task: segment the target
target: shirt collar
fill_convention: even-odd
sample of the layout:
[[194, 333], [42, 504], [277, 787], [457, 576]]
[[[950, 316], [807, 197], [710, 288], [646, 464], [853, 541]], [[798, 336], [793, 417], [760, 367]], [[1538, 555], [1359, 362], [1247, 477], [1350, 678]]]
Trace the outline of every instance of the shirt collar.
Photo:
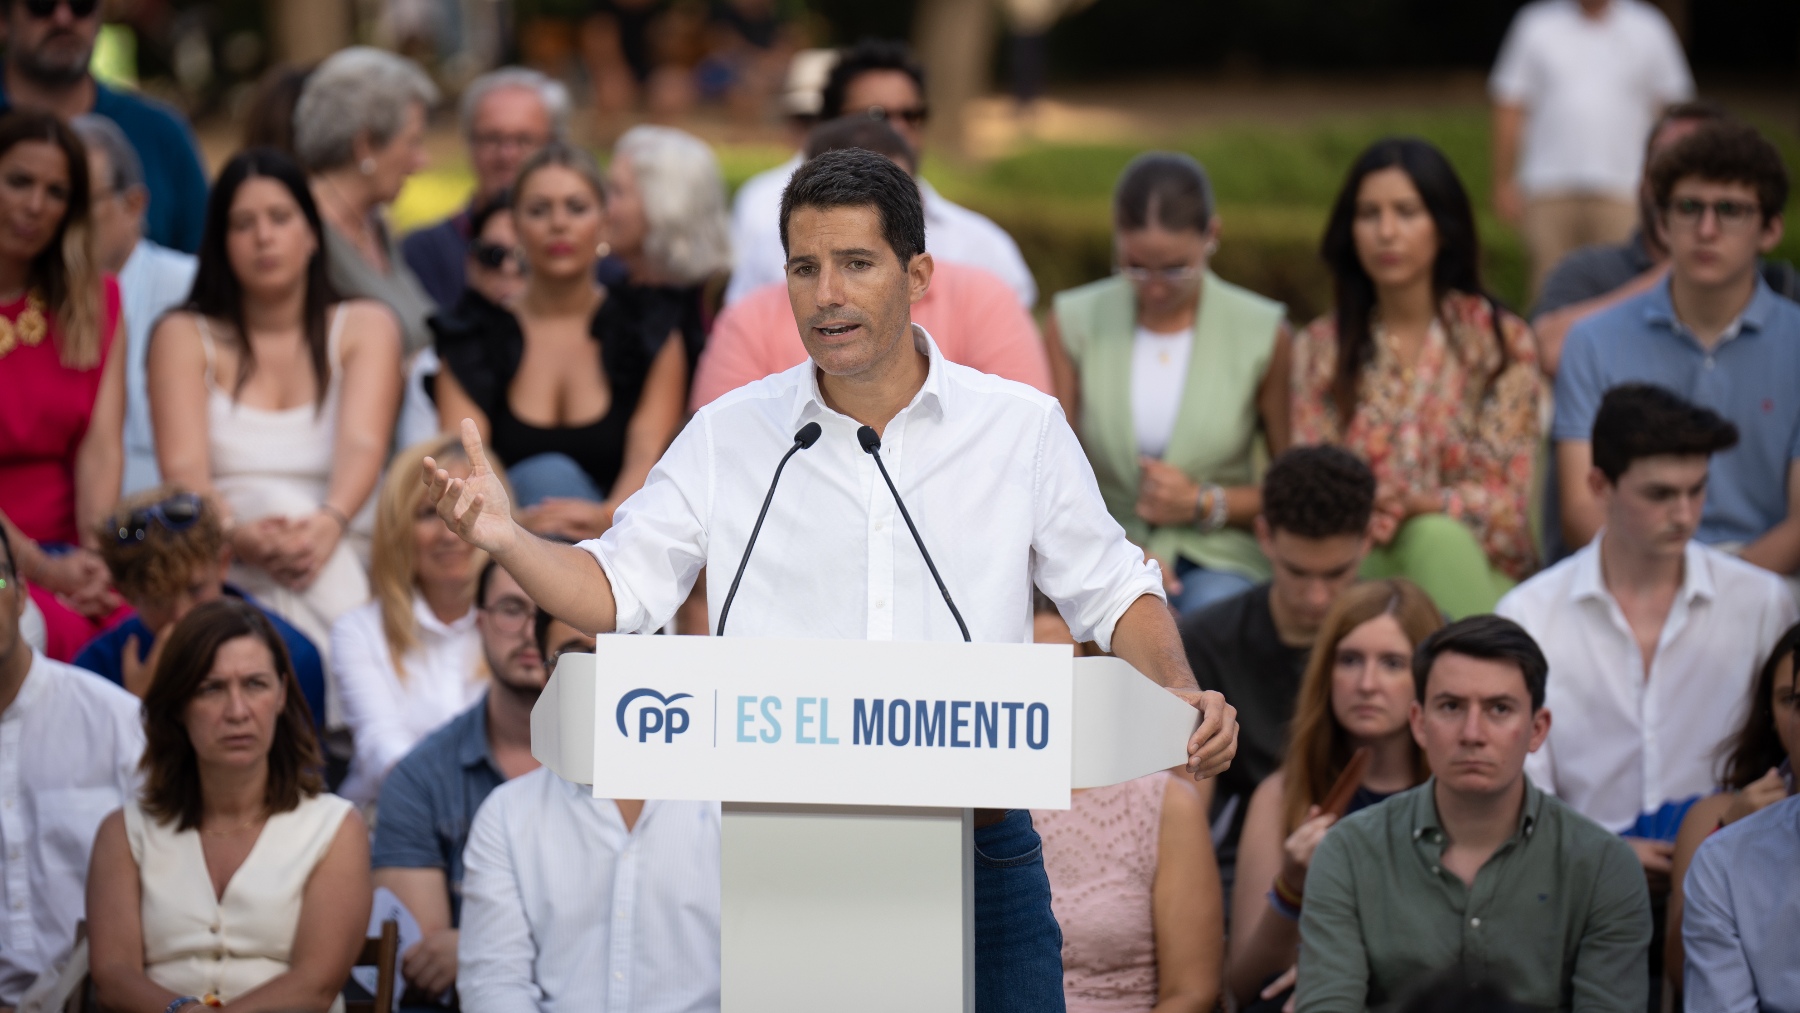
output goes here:
[[[1431, 777], [1416, 791], [1413, 800], [1411, 818], [1411, 836], [1414, 842], [1429, 838], [1435, 843], [1443, 844], [1444, 830], [1438, 815], [1435, 798], [1435, 777]], [[1507, 843], [1530, 839], [1540, 819], [1545, 796], [1522, 772], [1525, 794], [1515, 834]]]
[[13, 701], [0, 716], [9, 718], [25, 716], [51, 688], [50, 684], [55, 677], [53, 666], [44, 656], [33, 647], [30, 667], [24, 681]]
[[[1755, 276], [1755, 286], [1751, 300], [1737, 318], [1725, 330], [1721, 336], [1719, 346], [1742, 335], [1759, 333], [1767, 327], [1769, 315], [1777, 309], [1774, 300], [1778, 298], [1763, 277], [1759, 266]], [[1644, 309], [1644, 318], [1647, 323], [1667, 328], [1690, 341], [1695, 341], [1690, 330], [1677, 317], [1672, 305], [1671, 280], [1666, 277], [1652, 289]]]
[[[943, 418], [950, 409], [949, 385], [944, 376], [944, 359], [934, 340], [921, 325], [911, 324], [915, 349], [926, 355], [928, 360], [927, 375], [921, 387], [903, 411], [910, 411], [915, 405], [931, 404]], [[820, 414], [840, 414], [826, 405], [818, 384], [818, 369], [809, 359], [806, 365], [804, 382], [797, 387], [789, 426], [797, 428], [806, 421]]]
[[439, 636], [455, 636], [466, 632], [474, 627], [477, 611], [472, 605], [464, 615], [449, 623], [445, 623], [436, 616], [420, 592], [415, 587], [413, 599], [413, 609], [415, 618], [421, 630]]
[[[1606, 588], [1601, 563], [1600, 546], [1606, 530], [1602, 527], [1589, 544], [1577, 552], [1574, 577], [1571, 587], [1571, 597], [1577, 601], [1589, 599], [1614, 600], [1610, 591]], [[1709, 558], [1698, 541], [1691, 537], [1684, 549], [1684, 561], [1682, 582], [1677, 592], [1676, 600], [1689, 605], [1696, 598], [1711, 600], [1717, 595]]]
[[493, 759], [487, 735], [487, 715], [488, 695], [484, 692], [474, 706], [459, 720], [457, 732], [459, 740], [456, 749], [457, 763], [465, 769], [486, 764], [498, 772], [499, 766]]

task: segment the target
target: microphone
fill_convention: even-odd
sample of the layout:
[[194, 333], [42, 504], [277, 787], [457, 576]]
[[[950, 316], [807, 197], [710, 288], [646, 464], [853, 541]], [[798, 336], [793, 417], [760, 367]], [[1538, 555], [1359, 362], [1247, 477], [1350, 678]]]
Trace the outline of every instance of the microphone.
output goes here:
[[820, 438], [822, 431], [820, 424], [816, 421], [808, 423], [795, 433], [793, 444], [779, 462], [722, 608], [715, 635], [723, 636], [729, 611], [764, 521], [783, 470], [790, 459], [799, 451], [810, 448]]
[[879, 454], [880, 438], [872, 427], [865, 425], [858, 429], [857, 438], [864, 452], [873, 456], [904, 520], [924, 560], [963, 636], [964, 642], [971, 642], [969, 631], [923, 542]]

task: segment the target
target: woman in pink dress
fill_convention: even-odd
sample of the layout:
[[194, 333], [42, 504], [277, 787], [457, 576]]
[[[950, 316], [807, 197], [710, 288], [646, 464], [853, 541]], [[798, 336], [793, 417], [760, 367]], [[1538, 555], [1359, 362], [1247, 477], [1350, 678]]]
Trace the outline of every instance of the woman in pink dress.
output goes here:
[[112, 510], [119, 493], [123, 460], [124, 356], [109, 354], [123, 345], [119, 296], [115, 281], [98, 273], [89, 221], [90, 191], [85, 150], [70, 128], [50, 114], [17, 110], [0, 117], [0, 392], [0, 517], [14, 539], [20, 570], [48, 624], [47, 654], [68, 661], [119, 606], [105, 568], [92, 549], [98, 523]]

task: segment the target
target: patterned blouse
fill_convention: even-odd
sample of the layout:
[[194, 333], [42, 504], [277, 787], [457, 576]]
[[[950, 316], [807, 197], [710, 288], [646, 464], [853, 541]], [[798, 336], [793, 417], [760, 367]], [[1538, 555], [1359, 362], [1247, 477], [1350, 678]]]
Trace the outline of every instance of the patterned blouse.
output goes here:
[[1493, 566], [1519, 580], [1536, 568], [1536, 549], [1529, 527], [1528, 503], [1542, 428], [1541, 408], [1546, 395], [1537, 365], [1535, 341], [1526, 323], [1503, 310], [1498, 325], [1506, 356], [1500, 354], [1491, 302], [1477, 295], [1448, 294], [1411, 370], [1401, 367], [1378, 322], [1373, 327], [1374, 350], [1359, 382], [1359, 403], [1346, 432], [1338, 415], [1333, 393], [1338, 347], [1335, 315], [1319, 318], [1294, 339], [1291, 395], [1294, 444], [1340, 443], [1368, 461], [1378, 481], [1378, 495], [1442, 492], [1445, 512], [1472, 527]]

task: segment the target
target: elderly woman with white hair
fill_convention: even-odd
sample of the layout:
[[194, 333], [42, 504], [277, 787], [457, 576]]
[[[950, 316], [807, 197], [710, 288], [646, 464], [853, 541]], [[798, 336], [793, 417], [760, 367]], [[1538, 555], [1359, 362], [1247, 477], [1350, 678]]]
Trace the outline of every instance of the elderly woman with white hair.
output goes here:
[[386, 304], [400, 322], [408, 357], [429, 345], [432, 337], [426, 323], [435, 306], [405, 262], [380, 213], [395, 199], [406, 179], [426, 165], [424, 139], [428, 110], [440, 98], [437, 88], [415, 62], [379, 49], [359, 46], [343, 49], [324, 60], [306, 81], [294, 113], [294, 144], [326, 226], [325, 242], [330, 280], [341, 296], [370, 298]]

